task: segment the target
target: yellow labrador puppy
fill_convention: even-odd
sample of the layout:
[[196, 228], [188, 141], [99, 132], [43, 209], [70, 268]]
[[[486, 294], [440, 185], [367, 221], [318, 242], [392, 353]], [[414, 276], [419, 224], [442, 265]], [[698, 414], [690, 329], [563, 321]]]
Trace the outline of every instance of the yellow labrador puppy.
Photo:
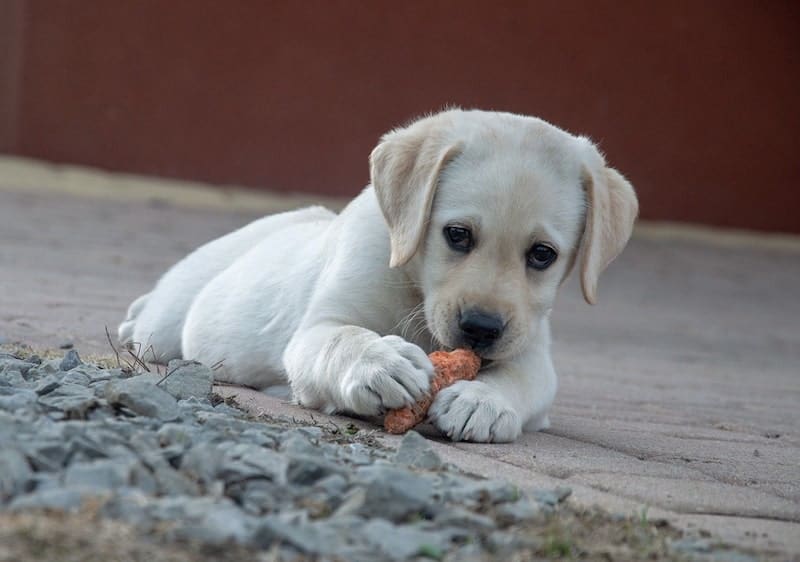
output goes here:
[[577, 261], [585, 300], [594, 303], [598, 276], [626, 245], [637, 213], [637, 200], [631, 185], [606, 163], [590, 140], [571, 135], [539, 119], [511, 114], [453, 109], [427, 117], [386, 134], [370, 156], [372, 183], [338, 215], [316, 207], [266, 217], [201, 247], [169, 270], [150, 293], [135, 300], [119, 330], [120, 342], [151, 345], [160, 361], [182, 357], [220, 365], [218, 380], [259, 388], [288, 382], [297, 403], [324, 411], [374, 415], [414, 402], [427, 392], [433, 369], [426, 353], [438, 348], [472, 347], [486, 362], [476, 381], [460, 382], [438, 394], [430, 411], [430, 421], [452, 440], [507, 442], [516, 439], [523, 430], [545, 429], [558, 382], [550, 357], [549, 315], [559, 286]]

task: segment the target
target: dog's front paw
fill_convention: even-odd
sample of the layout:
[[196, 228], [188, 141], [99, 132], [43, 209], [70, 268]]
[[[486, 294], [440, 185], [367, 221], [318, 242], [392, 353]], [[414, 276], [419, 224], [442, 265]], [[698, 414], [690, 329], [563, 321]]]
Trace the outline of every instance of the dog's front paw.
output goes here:
[[460, 381], [441, 391], [436, 397], [429, 411], [429, 420], [441, 431], [454, 441], [497, 442], [512, 442], [521, 434], [521, 420], [517, 413], [500, 393], [481, 381]]
[[422, 349], [397, 336], [384, 336], [369, 344], [345, 375], [342, 384], [343, 401], [347, 410], [357, 415], [380, 415], [391, 409], [403, 407], [414, 403], [427, 393], [434, 370], [431, 361]]

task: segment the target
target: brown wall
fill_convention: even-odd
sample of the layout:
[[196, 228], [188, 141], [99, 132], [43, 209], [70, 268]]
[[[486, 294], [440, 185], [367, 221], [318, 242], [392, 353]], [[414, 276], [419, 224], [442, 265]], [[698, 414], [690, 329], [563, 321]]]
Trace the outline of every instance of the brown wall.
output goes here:
[[[381, 132], [417, 114], [453, 104], [534, 114], [598, 140], [611, 163], [630, 177], [641, 197], [643, 217], [773, 230], [800, 232], [800, 166], [796, 136], [800, 121], [800, 3], [793, 1], [547, 1], [537, 2], [305, 0], [301, 2], [162, 0], [117, 1], [97, 0], [0, 0], [0, 32], [13, 27], [21, 63], [14, 67], [13, 56], [0, 55], [0, 148], [23, 155], [129, 171], [282, 189], [351, 195], [368, 180], [366, 157]], [[20, 22], [10, 26], [3, 12], [18, 5]]]

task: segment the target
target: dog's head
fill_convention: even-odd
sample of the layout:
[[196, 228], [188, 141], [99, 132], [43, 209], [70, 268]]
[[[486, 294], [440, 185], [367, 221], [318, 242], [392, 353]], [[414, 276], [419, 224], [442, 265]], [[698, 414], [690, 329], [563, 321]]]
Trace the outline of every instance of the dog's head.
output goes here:
[[386, 134], [371, 155], [371, 179], [389, 229], [391, 248], [390, 266], [408, 266], [424, 293], [426, 326], [444, 347], [471, 347], [488, 360], [511, 357], [529, 345], [551, 310], [558, 288], [577, 261], [580, 267], [582, 290], [587, 303], [595, 303], [598, 276], [626, 245], [639, 207], [632, 187], [618, 172], [606, 166], [603, 157], [588, 139], [569, 134], [541, 120], [507, 113], [451, 110], [422, 119]]

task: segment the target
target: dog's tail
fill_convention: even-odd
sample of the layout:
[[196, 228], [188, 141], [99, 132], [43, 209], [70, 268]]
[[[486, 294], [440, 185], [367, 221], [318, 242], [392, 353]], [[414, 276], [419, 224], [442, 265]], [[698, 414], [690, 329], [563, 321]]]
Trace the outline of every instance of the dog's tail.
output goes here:
[[127, 346], [132, 344], [137, 318], [146, 305], [151, 293], [142, 295], [132, 302], [128, 309], [125, 320], [118, 326], [118, 340], [120, 344]]

